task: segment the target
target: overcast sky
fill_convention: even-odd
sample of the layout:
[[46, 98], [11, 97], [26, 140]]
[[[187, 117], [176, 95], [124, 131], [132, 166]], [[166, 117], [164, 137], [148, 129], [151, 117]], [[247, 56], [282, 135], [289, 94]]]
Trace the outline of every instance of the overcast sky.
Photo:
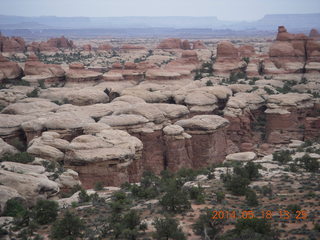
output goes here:
[[0, 0], [1, 7], [0, 12], [1, 15], [36, 16], [84, 16], [99, 17], [122, 16], [216, 16], [221, 20], [255, 20], [261, 18], [266, 14], [287, 13], [320, 13], [320, 0]]

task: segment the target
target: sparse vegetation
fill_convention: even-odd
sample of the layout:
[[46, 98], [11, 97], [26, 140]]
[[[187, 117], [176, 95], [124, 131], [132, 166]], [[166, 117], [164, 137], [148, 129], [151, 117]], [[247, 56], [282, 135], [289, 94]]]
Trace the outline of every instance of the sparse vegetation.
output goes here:
[[34, 161], [35, 158], [33, 156], [26, 152], [22, 152], [20, 153], [12, 154], [8, 154], [4, 156], [0, 159], [0, 162], [8, 161], [11, 162], [23, 163], [26, 164]]

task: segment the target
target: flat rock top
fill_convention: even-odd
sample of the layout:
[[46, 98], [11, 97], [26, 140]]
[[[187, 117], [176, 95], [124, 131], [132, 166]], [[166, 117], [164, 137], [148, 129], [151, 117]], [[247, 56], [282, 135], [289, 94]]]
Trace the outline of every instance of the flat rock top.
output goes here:
[[21, 102], [15, 103], [10, 105], [3, 109], [2, 113], [13, 114], [21, 114], [21, 115], [38, 113], [54, 111], [55, 110], [59, 107], [58, 105], [48, 100], [38, 100], [40, 101]]
[[51, 129], [71, 129], [83, 127], [90, 123], [95, 123], [95, 121], [90, 117], [86, 114], [79, 112], [60, 112], [56, 113], [48, 114], [48, 116], [44, 116], [35, 120], [33, 120], [26, 122], [22, 124], [22, 128], [25, 130], [40, 130], [44, 128]]
[[104, 123], [112, 127], [115, 126], [129, 126], [133, 125], [142, 124], [149, 122], [149, 120], [144, 117], [140, 115], [132, 114], [122, 114], [120, 115], [116, 115], [106, 116], [102, 118], [99, 122], [100, 123]]
[[181, 120], [176, 122], [175, 124], [180, 126], [184, 128], [186, 130], [193, 130], [212, 131], [221, 128], [226, 127], [229, 123], [230, 122], [226, 119], [217, 115], [198, 115], [189, 119]]
[[286, 94], [282, 94], [272, 95], [268, 97], [268, 103], [271, 103], [276, 104], [280, 106], [296, 106], [304, 102], [312, 101], [313, 98], [312, 95], [308, 94], [292, 93], [288, 93]]
[[0, 162], [0, 167], [1, 169], [13, 172], [20, 173], [30, 173], [30, 174], [34, 173], [41, 174], [45, 172], [45, 168], [43, 166], [39, 166], [35, 165], [25, 164], [13, 162], [2, 162], [1, 164]]
[[245, 162], [254, 160], [256, 158], [256, 154], [253, 152], [239, 152], [241, 153], [236, 153], [227, 155], [226, 157], [226, 161], [243, 161]]
[[143, 146], [142, 142], [137, 138], [130, 135], [127, 132], [119, 130], [104, 130], [101, 132], [96, 134], [95, 136], [91, 135], [82, 135], [73, 139], [70, 145], [70, 150], [67, 152], [66, 157], [71, 163], [74, 162], [99, 162], [111, 160], [114, 161], [124, 162], [129, 161], [133, 159], [136, 152], [142, 150]]
[[183, 133], [184, 131], [184, 130], [181, 126], [177, 125], [168, 125], [170, 126], [166, 126], [163, 130], [164, 134], [169, 135], [179, 135]]

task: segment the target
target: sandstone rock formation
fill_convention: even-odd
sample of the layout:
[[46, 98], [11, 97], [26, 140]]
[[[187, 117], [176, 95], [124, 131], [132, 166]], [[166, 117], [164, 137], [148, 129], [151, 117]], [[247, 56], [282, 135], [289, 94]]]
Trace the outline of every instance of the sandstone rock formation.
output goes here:
[[52, 83], [61, 81], [64, 78], [65, 72], [59, 65], [51, 64], [45, 64], [39, 61], [38, 57], [34, 54], [30, 54], [25, 64], [24, 71], [25, 75], [24, 80], [31, 82], [37, 82], [38, 79], [43, 79], [48, 83]]
[[309, 37], [312, 38], [316, 39], [320, 39], [320, 34], [317, 29], [311, 29], [310, 34], [309, 32]]
[[9, 171], [1, 169], [0, 172], [0, 180], [3, 186], [15, 189], [18, 193], [20, 195], [27, 200], [27, 202], [31, 205], [35, 204], [38, 199], [45, 199], [52, 196], [56, 195], [59, 191], [58, 184], [48, 179], [44, 174], [30, 173], [23, 174]]
[[[26, 121], [22, 123], [22, 127], [29, 143], [35, 136], [40, 136], [43, 131], [47, 130], [51, 130], [57, 132], [63, 136], [61, 137], [67, 140], [73, 139], [76, 135], [77, 137], [82, 131], [84, 126], [90, 123], [94, 123], [94, 120], [86, 114], [77, 112], [59, 112], [55, 113], [49, 113], [38, 118], [30, 121]], [[13, 116], [18, 116], [17, 114]]]
[[71, 49], [75, 48], [75, 46], [72, 40], [69, 40], [63, 36], [59, 38], [52, 38], [48, 40], [45, 42], [33, 42], [29, 45], [27, 46], [27, 50], [33, 52], [43, 52], [41, 51], [48, 52], [56, 52], [60, 50], [58, 49]]
[[[78, 172], [81, 180], [84, 184], [85, 187], [93, 187], [97, 182], [101, 182], [105, 185], [109, 185], [118, 186], [125, 182], [131, 182], [134, 177], [135, 168], [141, 168], [134, 162], [138, 162], [141, 157], [142, 145], [141, 141], [125, 132], [118, 130], [104, 130], [94, 135], [82, 135], [72, 140], [70, 144], [70, 150], [67, 151], [65, 161], [66, 166]], [[129, 174], [132, 169], [133, 173]]]
[[66, 73], [66, 81], [69, 83], [79, 83], [96, 82], [102, 79], [102, 73], [97, 72], [85, 69], [84, 70], [83, 65], [80, 69], [79, 66], [76, 69], [74, 64], [70, 64], [69, 66], [69, 70]]
[[0, 186], [0, 213], [1, 215], [5, 207], [6, 202], [11, 199], [21, 199], [23, 200], [22, 196], [13, 188], [1, 185]]
[[58, 109], [58, 105], [46, 99], [38, 98], [28, 98], [16, 102], [7, 106], [7, 107], [2, 110], [2, 113], [6, 114], [21, 115], [37, 115], [49, 112], [52, 112]]
[[289, 34], [284, 26], [280, 26], [278, 30], [278, 34], [275, 42], [270, 46], [269, 55], [271, 60], [277, 68], [275, 72], [269, 67], [265, 68], [267, 74], [279, 73], [278, 69], [282, 69], [280, 73], [302, 73], [307, 72], [319, 71], [319, 67], [320, 57], [319, 59], [320, 44], [313, 38], [309, 38], [303, 34]]
[[174, 38], [168, 38], [170, 39], [166, 39], [162, 41], [161, 41], [157, 47], [157, 48], [162, 49], [181, 49], [182, 47], [182, 43], [180, 39]]
[[267, 120], [266, 124], [267, 140], [269, 143], [287, 143], [292, 139], [303, 140], [304, 138], [319, 135], [316, 129], [320, 122], [320, 118], [315, 116], [314, 113], [315, 109], [314, 108], [315, 105], [312, 98], [312, 95], [308, 94], [289, 93], [287, 94], [283, 94], [273, 95], [269, 97], [267, 103], [268, 109], [265, 111]]
[[0, 34], [0, 52], [24, 52], [25, 50], [26, 45], [24, 40], [20, 37], [6, 37], [1, 35], [1, 32]]
[[145, 47], [137, 45], [129, 44], [125, 44], [121, 46], [120, 49], [123, 50], [144, 50], [145, 48]]
[[23, 74], [23, 72], [19, 65], [17, 63], [9, 61], [9, 60], [2, 56], [1, 52], [0, 55], [0, 82], [2, 82], [4, 80], [9, 80], [16, 79], [22, 76]]
[[[246, 62], [242, 61], [241, 56], [239, 52], [239, 49], [234, 46], [231, 42], [225, 41], [223, 41], [218, 43], [217, 50], [217, 54], [216, 61], [213, 65], [214, 72], [221, 75], [228, 75], [232, 72], [237, 72], [243, 70], [246, 66]], [[244, 51], [245, 50], [243, 47], [242, 52], [243, 54], [247, 54], [248, 50]]]
[[0, 158], [1, 158], [6, 155], [18, 153], [19, 151], [14, 147], [10, 145], [5, 142], [4, 142], [2, 138], [0, 138]]
[[98, 50], [103, 51], [108, 51], [113, 49], [113, 47], [109, 44], [101, 44], [100, 46], [99, 44]]
[[191, 140], [192, 150], [192, 163], [194, 168], [200, 168], [211, 164], [218, 163], [223, 161], [225, 157], [227, 148], [227, 135], [226, 131], [229, 121], [219, 116], [215, 115], [197, 115], [190, 119], [179, 120], [175, 124], [180, 126], [184, 128], [187, 133], [192, 136]]

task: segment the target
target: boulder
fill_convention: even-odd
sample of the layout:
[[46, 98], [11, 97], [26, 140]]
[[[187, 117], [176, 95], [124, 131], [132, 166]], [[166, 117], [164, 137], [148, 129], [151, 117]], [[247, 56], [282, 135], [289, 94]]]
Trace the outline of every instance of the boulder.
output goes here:
[[59, 176], [57, 180], [54, 181], [57, 182], [61, 191], [66, 191], [70, 190], [76, 186], [79, 185], [80, 187], [81, 183], [81, 180], [80, 182], [78, 173], [70, 169], [68, 169], [60, 175]]
[[14, 162], [1, 162], [0, 165], [0, 169], [1, 169], [12, 172], [23, 174], [34, 174], [32, 173], [38, 174], [42, 174], [45, 172], [45, 168], [43, 166], [39, 166], [35, 165], [25, 164]]
[[237, 161], [246, 162], [255, 160], [257, 156], [254, 152], [239, 152], [241, 153], [236, 153], [230, 154], [226, 156], [226, 161]]
[[8, 155], [15, 154], [19, 152], [14, 146], [8, 144], [4, 141], [2, 140], [4, 139], [0, 138], [0, 158], [4, 157], [2, 156]]
[[28, 201], [28, 203], [32, 205], [35, 204], [38, 199], [45, 199], [51, 197], [55, 195], [59, 192], [59, 188], [58, 184], [50, 180], [43, 174], [38, 174], [34, 173], [30, 174], [24, 174], [7, 171], [0, 169], [0, 181], [4, 186], [15, 189], [20, 195]]
[[53, 112], [58, 109], [58, 105], [46, 99], [36, 98], [27, 98], [29, 99], [20, 100], [19, 102], [11, 104], [2, 110], [2, 113], [7, 114], [21, 115], [38, 114], [42, 114], [48, 112]]

